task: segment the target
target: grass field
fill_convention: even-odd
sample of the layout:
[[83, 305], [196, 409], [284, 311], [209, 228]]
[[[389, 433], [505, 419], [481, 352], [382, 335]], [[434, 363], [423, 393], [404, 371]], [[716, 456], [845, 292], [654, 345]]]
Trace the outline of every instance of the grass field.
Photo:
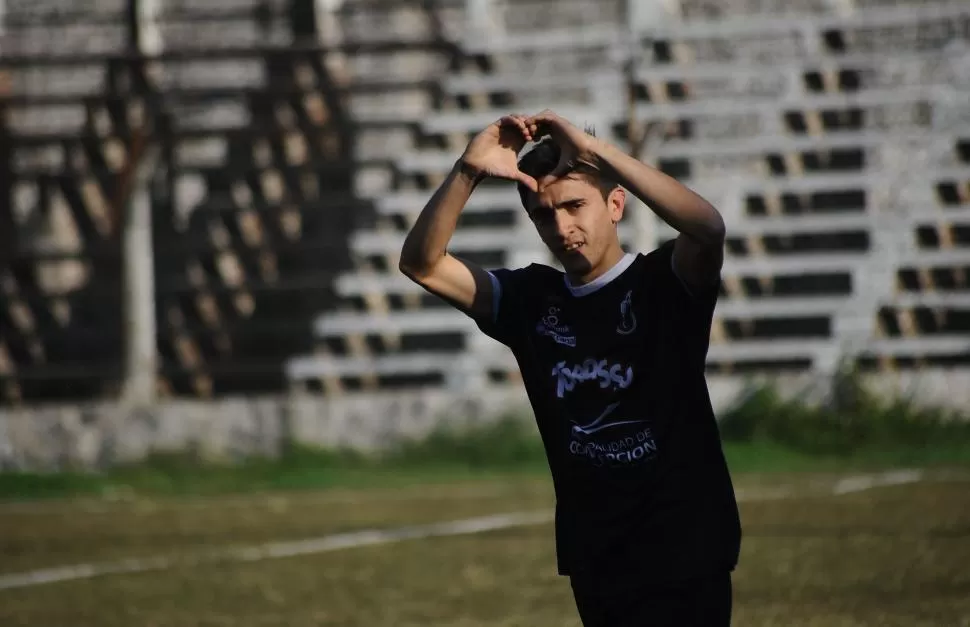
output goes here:
[[[556, 575], [553, 534], [548, 514], [554, 502], [543, 450], [534, 428], [514, 419], [459, 433], [446, 430], [376, 455], [294, 448], [278, 460], [240, 460], [224, 466], [170, 454], [101, 473], [0, 474], [0, 625], [42, 627], [191, 626], [197, 625], [367, 627], [450, 626], [578, 626], [568, 581]], [[805, 627], [970, 627], [970, 418], [886, 400], [849, 386], [836, 403], [813, 408], [782, 400], [768, 388], [754, 394], [720, 420], [727, 455], [741, 501], [744, 536], [741, 561], [735, 577], [735, 625]], [[458, 536], [440, 523], [515, 513], [540, 514], [528, 525], [505, 525]]]
[[[510, 512], [547, 511], [552, 503], [550, 484], [540, 473], [524, 472], [430, 483], [418, 482], [295, 491], [282, 489], [222, 495], [132, 495], [120, 500], [84, 496], [0, 504], [0, 576], [56, 566], [160, 555], [175, 558], [169, 568], [138, 574], [117, 574], [0, 591], [0, 624], [7, 626], [258, 625], [392, 626], [579, 625], [566, 580], [555, 575], [552, 527], [546, 523], [461, 536], [426, 538], [277, 559], [193, 561], [194, 556], [220, 548], [309, 538], [356, 530], [390, 528]], [[834, 627], [863, 625], [970, 626], [970, 483], [964, 471], [929, 470], [918, 482], [883, 486], [840, 480], [840, 473], [737, 473], [745, 535], [741, 564], [736, 575], [736, 625], [774, 625]]]

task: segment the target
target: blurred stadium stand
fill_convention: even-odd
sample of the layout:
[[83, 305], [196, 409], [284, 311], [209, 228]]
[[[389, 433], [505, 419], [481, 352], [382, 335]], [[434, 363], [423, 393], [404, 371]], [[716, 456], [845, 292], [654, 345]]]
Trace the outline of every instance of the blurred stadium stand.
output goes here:
[[[405, 232], [472, 134], [504, 113], [550, 107], [633, 151], [644, 128], [653, 129], [643, 157], [689, 184], [721, 207], [729, 226], [728, 257], [709, 359], [712, 372], [830, 370], [844, 358], [868, 369], [969, 364], [970, 349], [970, 4], [962, 0], [331, 0], [39, 0], [6, 2], [0, 56], [3, 77], [0, 182], [0, 394], [6, 403], [116, 394], [124, 371], [121, 234], [127, 200], [137, 191], [136, 166], [156, 149], [147, 191], [152, 210], [160, 389], [163, 394], [211, 395], [281, 391], [290, 386], [326, 394], [355, 390], [447, 385], [456, 389], [516, 379], [515, 365], [506, 351], [478, 333], [469, 321], [398, 274], [397, 255]], [[487, 185], [474, 194], [451, 250], [490, 267], [549, 261], [509, 185]], [[621, 226], [625, 245], [643, 250], [674, 234], [636, 206]]]
[[[361, 124], [384, 125], [383, 120], [352, 116], [353, 100], [369, 90], [416, 89], [410, 82], [381, 84], [345, 74], [343, 65], [320, 53], [312, 2], [86, 2], [6, 3], [2, 61], [9, 86], [4, 98], [5, 172], [3, 295], [3, 375], [5, 399], [44, 400], [113, 394], [123, 373], [120, 233], [125, 199], [143, 146], [150, 143], [160, 152], [150, 185], [161, 385], [167, 393], [203, 395], [283, 390], [283, 361], [311, 346], [310, 319], [334, 306], [333, 274], [351, 267], [346, 243], [351, 233], [373, 217], [372, 206], [353, 185], [365, 163], [357, 157], [355, 137]], [[342, 48], [382, 58], [416, 47], [408, 42], [331, 42], [334, 60]], [[389, 169], [380, 159], [371, 159], [383, 172]]]

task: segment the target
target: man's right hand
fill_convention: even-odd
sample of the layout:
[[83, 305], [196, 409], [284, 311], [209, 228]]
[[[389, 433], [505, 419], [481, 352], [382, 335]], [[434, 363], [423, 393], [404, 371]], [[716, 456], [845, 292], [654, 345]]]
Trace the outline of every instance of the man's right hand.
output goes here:
[[474, 188], [474, 182], [484, 177], [494, 177], [522, 183], [535, 192], [538, 187], [536, 180], [520, 171], [518, 167], [518, 155], [528, 141], [532, 141], [536, 128], [529, 128], [526, 116], [509, 115], [490, 125], [470, 142], [455, 169], [427, 203], [405, 240], [398, 265], [402, 272], [427, 290], [479, 320], [492, 321], [496, 313], [493, 280], [486, 271], [474, 263], [459, 259], [448, 252], [448, 244], [455, 230], [460, 214]]
[[534, 124], [531, 129], [527, 124], [528, 116], [510, 115], [504, 117], [487, 127], [470, 142], [461, 158], [464, 170], [470, 170], [476, 178], [491, 177], [509, 180], [524, 184], [533, 191], [538, 191], [538, 185], [536, 180], [520, 171], [518, 167], [518, 155], [527, 142], [533, 140]]

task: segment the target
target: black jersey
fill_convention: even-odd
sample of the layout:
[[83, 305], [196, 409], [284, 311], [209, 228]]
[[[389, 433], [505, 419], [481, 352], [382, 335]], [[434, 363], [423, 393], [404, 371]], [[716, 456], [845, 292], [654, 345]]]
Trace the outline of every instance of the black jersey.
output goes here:
[[498, 287], [494, 319], [476, 321], [484, 333], [511, 348], [517, 359], [548, 459], [556, 494], [556, 537], [560, 574], [606, 582], [625, 579], [672, 580], [735, 567], [740, 545], [740, 526], [737, 506], [703, 372], [718, 287], [692, 295], [672, 270], [672, 240], [649, 254], [627, 255], [615, 268], [589, 286], [570, 288], [562, 272], [537, 263], [521, 269], [492, 271], [493, 282]]

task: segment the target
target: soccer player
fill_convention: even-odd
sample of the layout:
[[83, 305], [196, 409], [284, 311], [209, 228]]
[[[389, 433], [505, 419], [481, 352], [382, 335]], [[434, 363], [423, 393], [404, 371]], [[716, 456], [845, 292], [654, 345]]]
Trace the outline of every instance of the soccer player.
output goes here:
[[[719, 626], [730, 625], [732, 598], [731, 575], [738, 559], [741, 532], [737, 505], [704, 375], [712, 317], [720, 282], [726, 226], [715, 207], [682, 184], [548, 110], [533, 116], [511, 115], [498, 120], [474, 138], [422, 212], [403, 245], [399, 267], [404, 274], [472, 317], [483, 332], [511, 349], [518, 362], [546, 452], [556, 494], [556, 541], [559, 572], [568, 576], [584, 626]], [[487, 177], [514, 181], [538, 234], [565, 271], [542, 265], [488, 271], [450, 255], [447, 248], [460, 214], [477, 184]], [[616, 232], [630, 192], [679, 232], [678, 237], [647, 253], [624, 253]], [[518, 158], [529, 141], [534, 149]]]

